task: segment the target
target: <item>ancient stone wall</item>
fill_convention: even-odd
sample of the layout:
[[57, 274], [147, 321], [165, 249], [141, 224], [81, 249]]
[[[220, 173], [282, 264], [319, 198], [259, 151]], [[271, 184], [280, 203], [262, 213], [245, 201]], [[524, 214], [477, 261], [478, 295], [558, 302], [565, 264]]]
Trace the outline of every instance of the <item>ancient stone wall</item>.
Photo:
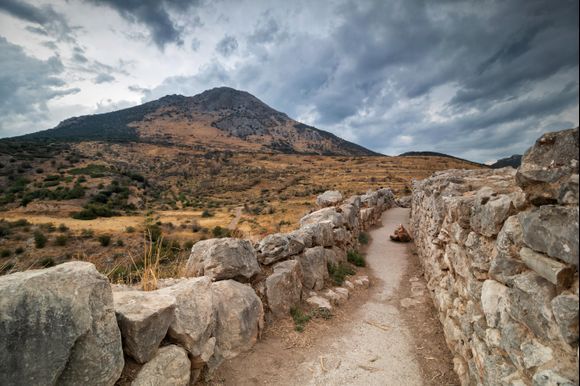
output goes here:
[[468, 171], [454, 170], [435, 173], [432, 177], [414, 184], [412, 200], [412, 227], [418, 252], [433, 300], [444, 328], [447, 343], [454, 356], [454, 367], [464, 385], [571, 385], [578, 384], [578, 227], [578, 128], [544, 135], [525, 153], [520, 169], [480, 170]]
[[[205, 240], [194, 244], [186, 268], [186, 277], [159, 281], [158, 290], [145, 292], [134, 287], [114, 286], [88, 262], [73, 262], [46, 269], [12, 274], [0, 278], [0, 385], [56, 385], [113, 385], [123, 376], [122, 383], [132, 378], [132, 385], [170, 384], [183, 385], [193, 384], [204, 370], [209, 376], [223, 361], [251, 348], [256, 342], [265, 323], [275, 323], [276, 319], [289, 316], [289, 309], [303, 301], [316, 307], [331, 308], [348, 299], [348, 287], [328, 288], [328, 264], [339, 264], [346, 261], [348, 251], [357, 247], [359, 234], [379, 220], [383, 211], [394, 205], [394, 196], [388, 188], [343, 200], [340, 192], [325, 192], [316, 202], [322, 208], [303, 217], [299, 228], [293, 232], [269, 235], [255, 245], [246, 240], [229, 238]], [[369, 286], [368, 277], [357, 277], [345, 286]]]

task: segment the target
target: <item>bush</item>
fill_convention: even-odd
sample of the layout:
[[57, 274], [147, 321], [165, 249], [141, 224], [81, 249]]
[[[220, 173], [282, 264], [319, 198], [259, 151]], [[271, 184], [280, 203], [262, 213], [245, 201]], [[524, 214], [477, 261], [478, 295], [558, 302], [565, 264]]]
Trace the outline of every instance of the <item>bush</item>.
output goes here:
[[127, 233], [133, 233], [135, 232], [135, 228], [132, 226], [127, 226], [129, 227], [125, 227], [127, 228], [125, 229]]
[[290, 309], [290, 315], [291, 315], [295, 325], [295, 330], [299, 332], [303, 331], [306, 323], [311, 320], [311, 315], [303, 312], [303, 311], [298, 308], [294, 307]]
[[64, 224], [60, 224], [58, 228], [59, 231], [62, 232], [66, 232], [70, 229]]
[[47, 242], [47, 238], [42, 232], [37, 230], [37, 231], [34, 232], [34, 239], [35, 247], [40, 249], [41, 248], [45, 247], [45, 246]]
[[201, 217], [203, 218], [207, 218], [212, 217], [215, 215], [207, 209], [203, 211]]
[[52, 267], [56, 265], [53, 259], [53, 258], [48, 257], [46, 258], [42, 258], [44, 259], [40, 260], [39, 265], [44, 268]]
[[81, 237], [85, 239], [88, 239], [93, 237], [94, 235], [94, 231], [91, 229], [82, 229], [81, 232]]
[[369, 237], [368, 233], [364, 232], [361, 232], [358, 237], [358, 239], [359, 243], [363, 245], [367, 245], [369, 242]]
[[124, 246], [124, 241], [122, 239], [118, 239], [116, 242], [116, 245], [120, 247]]
[[346, 276], [356, 274], [352, 267], [342, 263], [340, 263], [337, 265], [330, 263], [329, 262], [327, 266], [330, 278], [334, 283], [339, 286], [342, 285], [346, 277]]
[[221, 226], [217, 226], [212, 229], [212, 233], [213, 237], [218, 238], [230, 237], [231, 233], [228, 229], [220, 227]]
[[186, 250], [191, 250], [194, 244], [194, 242], [190, 240], [189, 240], [185, 242], [184, 241], [183, 248]]
[[355, 250], [352, 250], [347, 252], [347, 260], [351, 263], [358, 267], [365, 267], [366, 265], [365, 257], [359, 252]]
[[24, 252], [24, 248], [19, 246], [19, 248], [18, 246], [15, 250], [15, 254], [22, 254]]
[[9, 249], [4, 249], [0, 251], [0, 257], [5, 258], [10, 257], [12, 253]]
[[64, 235], [58, 235], [55, 239], [55, 245], [60, 246], [64, 246], [67, 244], [68, 240], [68, 236]]
[[98, 236], [98, 240], [101, 246], [106, 247], [110, 245], [111, 240], [111, 236], [106, 234]]

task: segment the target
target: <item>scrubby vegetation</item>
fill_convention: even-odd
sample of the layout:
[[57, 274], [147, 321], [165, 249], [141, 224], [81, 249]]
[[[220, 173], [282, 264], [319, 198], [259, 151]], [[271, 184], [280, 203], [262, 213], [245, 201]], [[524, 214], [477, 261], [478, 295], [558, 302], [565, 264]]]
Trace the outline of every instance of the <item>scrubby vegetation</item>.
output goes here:
[[358, 267], [365, 267], [366, 265], [366, 261], [364, 255], [362, 255], [359, 251], [353, 250], [351, 250], [347, 252], [347, 260], [352, 264], [353, 264]]

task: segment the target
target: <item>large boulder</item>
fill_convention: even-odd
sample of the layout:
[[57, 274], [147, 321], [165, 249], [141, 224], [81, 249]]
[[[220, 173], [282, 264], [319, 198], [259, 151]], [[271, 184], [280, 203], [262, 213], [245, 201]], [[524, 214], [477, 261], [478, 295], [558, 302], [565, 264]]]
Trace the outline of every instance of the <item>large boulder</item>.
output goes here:
[[308, 289], [321, 290], [324, 285], [324, 281], [328, 276], [326, 253], [323, 247], [318, 246], [316, 247], [306, 249], [303, 254], [299, 255], [297, 258], [301, 266], [303, 275], [303, 285]]
[[294, 236], [294, 234], [286, 234], [278, 233], [276, 234], [272, 234], [267, 236], [259, 242], [257, 250], [258, 256], [258, 260], [263, 264], [268, 265], [280, 260], [282, 260], [294, 255], [299, 254], [304, 248], [304, 243], [299, 238]]
[[492, 237], [498, 234], [507, 218], [512, 214], [515, 209], [511, 199], [508, 195], [496, 195], [488, 188], [484, 188], [477, 192], [476, 199], [471, 218], [470, 223], [473, 230], [487, 237]]
[[121, 336], [115, 316], [112, 291], [108, 279], [96, 270], [93, 264], [82, 262], [70, 262], [47, 269], [26, 271], [0, 277], [0, 366], [0, 385], [73, 385], [86, 384], [113, 385], [121, 375], [124, 364]]
[[207, 277], [193, 278], [180, 281], [175, 285], [157, 290], [156, 293], [174, 297], [176, 301], [175, 316], [168, 329], [168, 334], [174, 342], [178, 343], [189, 351], [193, 358], [198, 358], [202, 361], [207, 361], [213, 352], [215, 341], [212, 337], [216, 323], [216, 313], [214, 308], [213, 293], [211, 289], [211, 280], [208, 276]]
[[346, 227], [351, 230], [357, 229], [359, 225], [358, 217], [359, 211], [358, 207], [352, 204], [342, 204], [339, 208], [344, 218]]
[[333, 227], [331, 221], [324, 221], [319, 223], [307, 224], [289, 234], [289, 235], [297, 240], [304, 245], [305, 248], [309, 248], [315, 246], [332, 246], [334, 241]]
[[186, 386], [190, 384], [191, 368], [191, 364], [186, 351], [180, 347], [175, 345], [171, 345], [160, 348], [152, 360], [147, 363], [141, 368], [131, 386], [155, 386], [159, 385]]
[[266, 280], [266, 293], [268, 301], [268, 305], [272, 313], [276, 317], [283, 317], [289, 315], [289, 310], [300, 302], [302, 287], [302, 270], [299, 262], [295, 260], [288, 260], [274, 265], [274, 271]]
[[326, 221], [330, 221], [333, 227], [334, 228], [344, 226], [345, 222], [343, 215], [334, 208], [325, 208], [311, 213], [303, 217], [300, 221], [300, 226], [302, 227], [309, 224], [313, 224], [322, 222]]
[[517, 183], [525, 191], [528, 198], [533, 204], [538, 205], [556, 203], [560, 195], [561, 186], [569, 180], [571, 176], [578, 173], [579, 139], [579, 128], [546, 133], [524, 154], [521, 165], [517, 171], [516, 178]]
[[579, 213], [578, 208], [545, 205], [533, 211], [521, 213], [519, 217], [523, 233], [523, 240], [526, 245], [533, 249], [578, 267], [579, 261], [579, 241], [578, 237], [579, 227]]
[[316, 200], [316, 204], [320, 207], [325, 207], [334, 206], [338, 204], [342, 201], [343, 197], [341, 193], [338, 191], [333, 191], [329, 190], [318, 196]]
[[154, 356], [170, 325], [173, 321], [176, 302], [175, 297], [154, 292], [132, 291], [116, 291], [113, 295], [115, 310], [123, 341], [124, 352], [139, 363], [146, 363]]
[[251, 287], [232, 280], [228, 280], [213, 283], [211, 289], [213, 294], [217, 320], [215, 331], [216, 344], [214, 356], [209, 364], [210, 370], [215, 369], [223, 360], [232, 358], [245, 351], [249, 350], [256, 342], [263, 325], [264, 312], [262, 302]]
[[261, 272], [256, 255], [251, 243], [247, 240], [231, 238], [223, 238], [219, 239], [210, 239], [197, 242], [193, 247], [186, 266], [186, 276], [208, 276], [215, 280], [235, 279], [241, 281], [247, 281], [257, 274]]

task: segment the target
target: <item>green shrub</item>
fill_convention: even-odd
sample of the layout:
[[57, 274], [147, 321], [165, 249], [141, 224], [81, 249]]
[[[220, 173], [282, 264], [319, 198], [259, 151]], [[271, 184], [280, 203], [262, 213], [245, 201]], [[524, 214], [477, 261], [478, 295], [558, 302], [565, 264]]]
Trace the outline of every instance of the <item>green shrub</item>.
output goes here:
[[310, 314], [305, 313], [301, 310], [298, 308], [294, 307], [290, 309], [290, 314], [294, 322], [296, 331], [301, 332], [303, 331], [306, 323], [310, 321], [312, 317], [311, 316]]
[[66, 225], [61, 223], [58, 228], [59, 231], [64, 233], [65, 231], [66, 233], [69, 229]]
[[133, 233], [135, 232], [135, 228], [133, 226], [130, 226], [126, 227], [125, 231], [128, 233]]
[[327, 267], [330, 278], [334, 283], [336, 285], [342, 285], [346, 277], [346, 276], [355, 274], [354, 269], [350, 266], [341, 262], [337, 265], [328, 262]]
[[0, 251], [0, 257], [5, 258], [10, 257], [12, 253], [9, 249], [4, 249]]
[[220, 238], [229, 237], [231, 233], [229, 230], [220, 226], [217, 226], [212, 229], [212, 233], [213, 237], [218, 238]]
[[81, 237], [85, 239], [88, 239], [93, 237], [94, 235], [94, 231], [91, 229], [82, 229], [81, 232]]
[[347, 260], [351, 263], [358, 267], [365, 267], [366, 265], [365, 257], [359, 252], [355, 250], [349, 250], [347, 254]]
[[24, 248], [20, 246], [15, 249], [15, 254], [22, 254], [24, 252]]
[[48, 257], [47, 258], [43, 258], [43, 259], [39, 261], [39, 265], [44, 268], [52, 267], [56, 265], [53, 259], [54, 258]]
[[368, 233], [364, 232], [361, 232], [358, 237], [358, 239], [359, 243], [363, 245], [367, 245], [369, 242], [369, 237]]
[[118, 239], [116, 242], [116, 245], [120, 247], [124, 246], [124, 241], [122, 239]]
[[203, 211], [201, 217], [203, 218], [207, 218], [212, 217], [215, 215], [207, 209]]
[[44, 248], [47, 242], [47, 237], [40, 231], [38, 230], [34, 232], [34, 239], [35, 247], [41, 249], [39, 248]]
[[58, 246], [64, 246], [67, 244], [68, 240], [68, 236], [66, 235], [58, 235], [55, 239], [54, 243]]
[[111, 236], [106, 234], [104, 234], [98, 236], [98, 240], [101, 246], [106, 247], [110, 245], [111, 240]]

